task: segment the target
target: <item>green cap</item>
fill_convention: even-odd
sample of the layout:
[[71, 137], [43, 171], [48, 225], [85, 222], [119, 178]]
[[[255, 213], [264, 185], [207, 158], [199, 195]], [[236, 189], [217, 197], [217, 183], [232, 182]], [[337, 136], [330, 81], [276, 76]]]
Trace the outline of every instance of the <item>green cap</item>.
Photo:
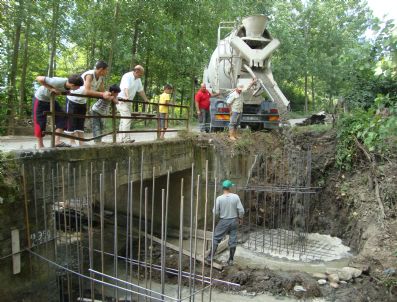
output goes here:
[[229, 188], [235, 185], [234, 183], [233, 183], [229, 180], [224, 180], [222, 184], [223, 188]]

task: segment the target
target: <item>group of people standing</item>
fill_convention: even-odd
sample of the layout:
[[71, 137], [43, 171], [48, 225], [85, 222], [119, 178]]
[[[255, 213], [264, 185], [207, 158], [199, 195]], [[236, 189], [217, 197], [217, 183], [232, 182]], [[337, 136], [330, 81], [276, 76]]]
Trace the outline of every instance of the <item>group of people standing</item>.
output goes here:
[[[256, 83], [256, 79], [254, 77], [248, 87], [246, 87], [242, 84], [237, 85], [237, 87], [230, 93], [226, 99], [226, 103], [229, 108], [230, 112], [229, 133], [229, 138], [233, 141], [237, 140], [237, 129], [240, 124], [243, 110], [244, 99], [243, 96], [243, 92], [250, 88]], [[220, 93], [210, 93], [207, 88], [205, 83], [202, 83], [199, 90], [195, 95], [195, 102], [198, 118], [199, 116], [200, 128], [201, 132], [209, 132], [209, 124], [211, 119], [210, 112], [210, 98], [215, 97], [220, 95]]]
[[[57, 114], [55, 118], [56, 131], [59, 135], [64, 132], [79, 139], [79, 145], [84, 145], [84, 130], [85, 116], [87, 112], [87, 98], [94, 98], [98, 100], [91, 106], [93, 135], [95, 143], [101, 143], [104, 126], [103, 116], [108, 115], [111, 102], [115, 103], [117, 109], [120, 114], [119, 135], [119, 141], [124, 143], [133, 142], [129, 134], [131, 125], [132, 102], [138, 92], [144, 102], [149, 102], [140, 79], [144, 74], [144, 68], [140, 65], [136, 65], [133, 70], [124, 74], [119, 85], [113, 84], [106, 91], [104, 78], [108, 72], [108, 64], [102, 60], [96, 63], [95, 69], [89, 70], [80, 75], [75, 74], [67, 78], [38, 76], [36, 79], [41, 86], [36, 90], [33, 100], [33, 111], [34, 133], [38, 141], [38, 148], [44, 148], [43, 138], [47, 120], [46, 112], [50, 111], [50, 99], [52, 94], [58, 95], [66, 93], [66, 111], [63, 110], [59, 103], [55, 100], [55, 110]], [[240, 123], [243, 107], [243, 97], [244, 85], [238, 85], [236, 89], [228, 96], [226, 102], [230, 109], [229, 137], [232, 141], [237, 139], [236, 130]], [[220, 93], [210, 93], [204, 82], [195, 96], [195, 103], [200, 123], [200, 131], [207, 131], [210, 120], [210, 98], [220, 95]], [[160, 127], [160, 139], [164, 138], [165, 132], [168, 127], [168, 110], [173, 88], [170, 84], [166, 84], [160, 98], [159, 105]], [[69, 147], [78, 145], [75, 140], [71, 139], [69, 144], [61, 141], [58, 134], [55, 140], [55, 147]], [[247, 89], [255, 83], [254, 79]], [[72, 115], [66, 116], [65, 111]]]
[[[50, 99], [52, 94], [56, 95], [67, 94], [65, 111], [56, 100], [55, 103], [55, 111], [57, 114], [55, 118], [56, 132], [60, 134], [64, 132], [79, 139], [79, 145], [84, 145], [84, 128], [85, 116], [87, 112], [87, 98], [96, 98], [97, 100], [90, 109], [93, 116], [92, 123], [94, 141], [100, 144], [104, 126], [103, 116], [108, 115], [111, 102], [115, 103], [121, 117], [119, 128], [119, 140], [122, 142], [133, 142], [129, 135], [131, 124], [132, 102], [137, 92], [145, 102], [149, 102], [142, 85], [141, 78], [144, 74], [144, 68], [140, 65], [136, 65], [133, 70], [123, 75], [121, 81], [120, 85], [113, 84], [106, 91], [104, 79], [108, 72], [108, 64], [103, 61], [98, 61], [94, 70], [89, 70], [80, 75], [72, 75], [68, 78], [38, 76], [36, 79], [41, 86], [36, 90], [33, 100], [33, 113], [34, 133], [38, 141], [38, 148], [44, 148], [43, 138], [47, 123], [46, 112], [50, 112]], [[164, 138], [165, 131], [168, 125], [167, 121], [168, 115], [168, 106], [165, 106], [171, 101], [172, 86], [168, 84], [164, 88], [164, 92], [160, 97], [160, 102], [159, 111], [161, 122], [161, 134], [160, 138]], [[58, 134], [55, 139], [55, 147], [70, 147], [77, 144], [74, 139], [70, 139], [70, 144], [61, 141], [60, 137]], [[73, 115], [68, 117], [65, 112]]]

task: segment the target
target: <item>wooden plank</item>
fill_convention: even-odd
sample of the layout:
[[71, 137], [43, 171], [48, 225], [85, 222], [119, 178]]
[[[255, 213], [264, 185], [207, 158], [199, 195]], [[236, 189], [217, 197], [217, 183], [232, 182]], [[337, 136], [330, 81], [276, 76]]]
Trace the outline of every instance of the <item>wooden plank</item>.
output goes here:
[[[177, 246], [168, 242], [165, 243], [166, 247], [167, 247], [176, 251], [179, 252], [179, 246]], [[155, 242], [162, 244], [162, 240], [159, 238], [154, 236], [148, 235], [147, 236], [148, 238], [153, 240]], [[193, 252], [192, 258], [201, 262], [204, 262], [204, 257], [201, 255], [197, 255], [197, 258], [194, 258], [194, 254]], [[213, 267], [219, 270], [223, 270], [223, 266], [215, 262], [213, 262]], [[185, 255], [190, 257], [190, 251], [183, 249], [182, 248], [182, 253]]]
[[21, 271], [20, 251], [20, 245], [19, 230], [17, 229], [13, 229], [12, 231], [11, 229], [11, 234], [12, 252], [13, 272], [13, 274], [19, 274]]
[[[197, 230], [197, 238], [200, 239], [204, 239], [204, 230], [198, 229]], [[212, 240], [212, 232], [208, 231], [206, 231], [206, 240]], [[184, 227], [184, 229], [183, 227], [184, 233], [190, 234], [190, 227]], [[192, 232], [193, 236], [195, 235], [194, 229]]]

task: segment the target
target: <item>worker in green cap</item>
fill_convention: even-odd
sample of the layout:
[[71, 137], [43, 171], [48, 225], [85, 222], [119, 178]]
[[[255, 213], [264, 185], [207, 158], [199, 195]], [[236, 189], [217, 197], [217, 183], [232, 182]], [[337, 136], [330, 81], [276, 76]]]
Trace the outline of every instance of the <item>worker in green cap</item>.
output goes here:
[[220, 219], [215, 228], [212, 247], [209, 254], [206, 259], [206, 262], [210, 263], [217, 249], [218, 245], [225, 235], [229, 233], [229, 240], [228, 242], [230, 253], [228, 261], [227, 260], [228, 265], [233, 265], [234, 255], [236, 250], [237, 240], [237, 232], [238, 224], [242, 224], [242, 220], [244, 215], [244, 209], [238, 194], [231, 193], [231, 188], [235, 185], [229, 180], [225, 180], [222, 182], [223, 194], [217, 197], [213, 210], [214, 215], [219, 215]]

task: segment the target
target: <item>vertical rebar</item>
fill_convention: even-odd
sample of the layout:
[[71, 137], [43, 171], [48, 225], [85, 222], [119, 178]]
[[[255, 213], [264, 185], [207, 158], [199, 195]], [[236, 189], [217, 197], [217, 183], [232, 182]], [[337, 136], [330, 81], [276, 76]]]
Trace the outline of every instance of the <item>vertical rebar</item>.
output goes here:
[[[63, 208], [64, 228], [65, 236], [65, 240], [66, 260], [67, 258], [66, 264], [68, 268], [69, 264], [68, 260], [70, 259], [68, 242], [67, 229], [67, 224], [66, 209], [66, 205], [65, 186], [65, 177], [64, 168], [62, 165], [62, 192]], [[70, 275], [68, 271], [67, 273], [67, 289], [69, 297], [70, 297], [71, 288], [70, 281]]]
[[[153, 238], [154, 218], [154, 212], [155, 192], [155, 168], [153, 165], [152, 178], [152, 190], [151, 209], [151, 218], [150, 237], [150, 243], [149, 270], [149, 289], [152, 289], [152, 275], [153, 255]], [[151, 293], [150, 291], [150, 295], [152, 295]]]
[[190, 219], [189, 240], [189, 248], [190, 252], [189, 267], [189, 301], [192, 301], [192, 270], [193, 262], [192, 264], [193, 258], [193, 242], [192, 238], [193, 234], [193, 215], [194, 185], [194, 163], [192, 163], [191, 180], [190, 202]]
[[262, 252], [264, 252], [266, 241], [266, 220], [267, 222], [266, 216], [268, 212], [267, 205], [267, 194], [265, 191], [263, 194], [263, 231], [262, 248]]
[[177, 293], [177, 297], [178, 301], [180, 301], [182, 297], [182, 266], [183, 246], [183, 224], [184, 204], [184, 197], [183, 192], [184, 180], [182, 177], [181, 181], [181, 185], [180, 208], [180, 215], [179, 236], [179, 247], [178, 268], [178, 278]]
[[138, 229], [138, 253], [137, 257], [138, 263], [137, 277], [138, 277], [137, 283], [139, 286], [140, 282], [140, 271], [141, 261], [140, 263], [141, 257], [141, 238], [142, 212], [143, 192], [143, 148], [141, 152], [140, 172], [140, 189], [139, 208], [139, 217], [138, 224], [139, 222]]
[[[291, 229], [290, 231], [291, 225], [291, 203], [290, 199], [291, 199], [290, 193], [286, 193], [287, 195], [286, 199], [287, 211], [287, 227], [286, 225], [287, 233], [287, 239], [286, 237], [287, 245], [287, 255], [289, 255], [289, 249], [291, 241], [290, 242], [290, 237]], [[288, 185], [289, 187], [289, 184]]]
[[48, 232], [47, 225], [47, 218], [46, 199], [46, 191], [45, 172], [45, 168], [43, 164], [42, 169], [42, 191], [43, 211], [44, 227], [44, 231], [45, 249], [46, 257], [48, 257], [47, 251], [48, 253], [48, 249], [47, 240], [48, 242], [47, 233]]
[[[204, 236], [202, 254], [203, 259], [202, 264], [202, 269], [201, 273], [202, 277], [202, 289], [204, 288], [204, 269], [205, 265], [204, 261], [206, 245], [206, 239], [207, 221], [207, 217], [208, 197], [208, 160], [206, 160], [205, 173], [205, 197], [204, 216], [204, 229], [203, 227], [204, 232]], [[204, 290], [202, 290], [201, 294], [201, 299], [203, 302], [204, 296]]]
[[[93, 239], [92, 218], [92, 212], [91, 210], [92, 204], [89, 193], [89, 189], [88, 173], [88, 169], [86, 169], [86, 190], [87, 208], [88, 228], [88, 232], [89, 252], [89, 267], [90, 269], [94, 269], [93, 264]], [[90, 290], [91, 300], [94, 301], [95, 294], [94, 291], [93, 273], [90, 270], [90, 278], [92, 278], [90, 282]]]
[[[125, 252], [126, 258], [128, 258], [129, 252], [129, 234], [130, 228], [129, 230], [129, 225], [130, 205], [130, 196], [131, 190], [130, 186], [131, 170], [131, 157], [128, 157], [128, 163], [127, 182], [127, 199], [126, 206], [127, 204], [126, 213], [126, 222], [127, 220], [126, 227], [126, 235], [125, 248]], [[125, 261], [125, 272], [126, 278], [127, 280], [128, 272], [128, 267], [129, 261]]]
[[57, 211], [56, 209], [55, 190], [55, 182], [54, 169], [51, 169], [51, 183], [52, 197], [53, 219], [53, 230], [54, 250], [54, 258], [56, 263], [57, 261], [57, 240], [58, 234], [57, 236], [56, 221], [56, 214], [58, 210], [59, 212], [59, 207]]
[[[44, 237], [44, 246], [45, 246], [44, 250], [44, 254], [47, 259], [49, 257], [48, 248], [48, 238], [47, 219], [46, 199], [46, 191], [45, 172], [45, 167], [43, 164], [42, 169], [42, 208], [43, 212], [44, 234], [43, 239]], [[47, 278], [49, 278], [50, 265], [47, 262]], [[49, 289], [48, 287], [47, 298], [49, 298]]]
[[[117, 179], [118, 165], [116, 162], [116, 167], [114, 171], [114, 274], [117, 279], [118, 277], [118, 219], [117, 198]], [[117, 302], [118, 300], [118, 288], [116, 288], [115, 291], [115, 298]], [[118, 286], [118, 281], [116, 281], [116, 286]]]
[[[99, 191], [100, 197], [100, 245], [101, 265], [101, 273], [105, 273], [104, 251], [104, 177], [103, 173], [100, 173], [100, 180], [99, 187], [100, 193]], [[101, 291], [102, 301], [104, 301], [105, 297], [104, 286], [105, 285], [101, 284]], [[104, 277], [102, 276], [101, 275], [101, 279], [102, 283], [104, 281]]]
[[38, 215], [37, 200], [37, 196], [36, 179], [36, 168], [37, 167], [33, 166], [33, 179], [34, 197], [34, 202], [35, 220], [35, 228], [36, 234], [37, 236], [38, 226]]
[[[197, 245], [197, 237], [198, 217], [198, 212], [199, 196], [200, 190], [199, 192], [200, 184], [200, 175], [198, 175], [197, 177], [196, 196], [195, 210], [194, 235], [194, 255], [193, 270], [194, 274], [196, 274]], [[193, 288], [192, 292], [194, 293], [195, 292], [195, 288], [196, 278], [194, 278], [193, 281]], [[193, 302], [195, 301], [195, 295], [193, 295]], [[204, 261], [204, 254], [203, 257], [202, 261]]]
[[129, 249], [130, 253], [130, 282], [132, 282], [133, 274], [133, 182], [131, 179], [130, 186], [130, 191], [131, 189], [130, 198], [130, 219], [128, 223], [127, 221], [127, 225], [129, 222], [130, 228], [130, 239], [129, 243], [130, 245]]
[[270, 240], [271, 238], [271, 252], [273, 252], [274, 244], [274, 238], [275, 220], [275, 203], [274, 192], [272, 192], [271, 195], [272, 213], [272, 226]]
[[[249, 240], [249, 248], [251, 248], [252, 242], [251, 235], [252, 237], [252, 222], [251, 218], [252, 206], [251, 201], [252, 203], [252, 192], [250, 189], [248, 196], [249, 194], [248, 201], [249, 205], [248, 220], [248, 226], [249, 234], [248, 232]], [[244, 191], [244, 195], [246, 196], [247, 194], [245, 193], [248, 193]]]
[[[25, 222], [26, 236], [26, 240], [28, 244], [28, 248], [31, 249], [31, 238], [30, 229], [29, 212], [28, 201], [27, 192], [26, 175], [25, 166], [26, 165], [22, 164], [23, 185], [24, 197], [24, 210]], [[32, 261], [29, 261], [30, 271], [32, 271], [31, 262]], [[29, 255], [30, 257], [30, 252]]]
[[[78, 183], [79, 185], [79, 189], [78, 191], [80, 195], [79, 210], [80, 215], [79, 216], [79, 231], [80, 237], [79, 235], [80, 241], [80, 250], [79, 252], [81, 261], [80, 262], [80, 266], [79, 268], [81, 273], [83, 274], [84, 270], [84, 246], [83, 225], [83, 213], [84, 213], [83, 209], [85, 200], [84, 195], [84, 188], [82, 182], [82, 167], [80, 163], [79, 168], [79, 179]], [[83, 278], [82, 285], [82, 292], [84, 296], [85, 288], [85, 283]]]
[[162, 204], [161, 209], [161, 256], [161, 289], [162, 299], [164, 299], [165, 289], [165, 254], [164, 256], [165, 247], [164, 249], [165, 243], [165, 223], [164, 219], [165, 211], [165, 189], [161, 189], [161, 200]]
[[[145, 288], [148, 288], [148, 279], [147, 281], [148, 273], [147, 258], [148, 250], [147, 243], [148, 230], [147, 225], [148, 205], [148, 189], [146, 186], [145, 188], [144, 195], [145, 193], [144, 200], [144, 265], [145, 269], [144, 273], [145, 283]], [[145, 295], [145, 301], [147, 301], [147, 297]], [[145, 293], [147, 296], [147, 291]]]
[[170, 170], [168, 170], [167, 175], [166, 189], [165, 204], [164, 224], [164, 243], [162, 249], [163, 249], [164, 265], [164, 269], [166, 266], [166, 248], [167, 240], [168, 220], [168, 212], [169, 198], [170, 178]]
[[[212, 298], [212, 285], [213, 267], [213, 257], [211, 257], [210, 276], [210, 287], [209, 298], [209, 302], [211, 302]], [[215, 211], [212, 211], [212, 238], [211, 243], [212, 241], [212, 248], [214, 245], [214, 240], [215, 222]], [[211, 208], [215, 209], [216, 204], [217, 186], [217, 177], [215, 177], [214, 192], [213, 203], [213, 207]]]
[[283, 224], [282, 207], [283, 205], [281, 201], [281, 194], [279, 193], [277, 193], [279, 208], [279, 223], [278, 227], [279, 235], [279, 244], [278, 242], [279, 248], [279, 253], [281, 253], [282, 239], [282, 222]]
[[[76, 178], [76, 170], [77, 169], [73, 168], [73, 188], [74, 208], [75, 229], [76, 243], [77, 265], [79, 274], [81, 274], [80, 268], [80, 239], [79, 237], [80, 235], [78, 231], [79, 229], [78, 224], [79, 220], [78, 218], [77, 199]], [[81, 298], [83, 296], [82, 289], [82, 281], [80, 275], [78, 278], [79, 294]]]
[[294, 193], [292, 201], [292, 215], [293, 213], [292, 222], [292, 227], [293, 229], [291, 243], [292, 241], [292, 252], [293, 258], [295, 255], [295, 235], [296, 230], [295, 215], [295, 208], [297, 197], [296, 198], [296, 193]]

